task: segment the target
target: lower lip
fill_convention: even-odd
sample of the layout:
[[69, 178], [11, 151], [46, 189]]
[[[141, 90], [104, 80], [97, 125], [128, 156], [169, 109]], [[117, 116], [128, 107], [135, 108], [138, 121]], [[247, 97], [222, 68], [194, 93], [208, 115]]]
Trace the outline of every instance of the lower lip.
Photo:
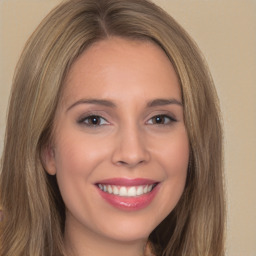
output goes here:
[[108, 203], [116, 208], [123, 210], [130, 211], [136, 211], [147, 207], [153, 200], [157, 193], [159, 189], [159, 184], [150, 192], [149, 193], [134, 197], [123, 197], [108, 193], [103, 191], [97, 187], [99, 192], [103, 199], [105, 199]]

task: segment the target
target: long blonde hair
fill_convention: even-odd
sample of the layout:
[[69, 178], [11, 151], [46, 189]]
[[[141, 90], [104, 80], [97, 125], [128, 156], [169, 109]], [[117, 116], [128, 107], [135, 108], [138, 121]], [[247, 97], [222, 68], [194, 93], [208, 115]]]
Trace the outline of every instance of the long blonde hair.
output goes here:
[[63, 243], [63, 235], [65, 219], [65, 207], [58, 189], [55, 177], [49, 176], [44, 169], [41, 159], [41, 151], [51, 139], [54, 116], [61, 94], [63, 82], [72, 64], [82, 52], [95, 42], [109, 37], [116, 36], [137, 40], [150, 40], [160, 46], [169, 58], [174, 67], [179, 78], [183, 98], [185, 123], [190, 143], [190, 162], [185, 190], [178, 204], [165, 220], [151, 233], [149, 239], [155, 248], [157, 255], [172, 256], [224, 256], [225, 206], [223, 184], [222, 159], [222, 132], [218, 99], [212, 79], [200, 51], [185, 31], [164, 11], [152, 3], [146, 0], [70, 0], [59, 5], [46, 17], [28, 40], [16, 69], [11, 95], [4, 148], [1, 165], [0, 196], [4, 216], [0, 230], [0, 256], [50, 256], [65, 255]]

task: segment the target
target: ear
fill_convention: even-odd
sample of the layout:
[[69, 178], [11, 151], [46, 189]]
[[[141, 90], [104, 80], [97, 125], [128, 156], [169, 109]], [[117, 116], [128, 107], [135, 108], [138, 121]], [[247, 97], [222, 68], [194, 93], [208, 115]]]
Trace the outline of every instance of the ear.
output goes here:
[[42, 163], [47, 173], [51, 175], [55, 175], [56, 174], [56, 170], [55, 157], [54, 148], [49, 145], [46, 145], [41, 152]]

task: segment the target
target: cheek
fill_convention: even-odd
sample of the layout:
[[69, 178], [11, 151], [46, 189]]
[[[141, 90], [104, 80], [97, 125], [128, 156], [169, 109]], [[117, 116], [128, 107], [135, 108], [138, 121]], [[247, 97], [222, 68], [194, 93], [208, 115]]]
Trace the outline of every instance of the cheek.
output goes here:
[[[55, 162], [56, 160], [56, 176], [61, 195], [66, 206], [66, 208], [76, 216], [82, 213], [86, 212], [87, 218], [90, 213], [89, 209], [93, 209], [93, 206], [88, 205], [92, 201], [89, 196], [94, 188], [93, 181], [92, 183], [94, 170], [102, 163], [106, 157], [106, 149], [96, 143], [90, 143], [89, 139], [84, 139], [73, 136], [68, 136], [65, 138], [59, 138], [56, 147]], [[82, 205], [81, 202], [87, 202]]]
[[187, 140], [180, 141], [182, 142], [180, 143], [173, 143], [173, 144], [166, 153], [168, 156], [166, 154], [166, 161], [167, 171], [168, 175], [173, 176], [179, 176], [183, 177], [185, 173], [186, 175], [189, 159], [189, 146]]
[[168, 215], [174, 208], [178, 202], [184, 190], [185, 185], [186, 181], [187, 173], [189, 158], [189, 144], [188, 139], [186, 133], [184, 133], [179, 136], [173, 137], [171, 141], [170, 139], [168, 144], [162, 151], [161, 157], [159, 153], [159, 158], [161, 158], [160, 162], [162, 166], [161, 167], [164, 171], [165, 178], [162, 186], [160, 191], [162, 196], [160, 205], [159, 210]]
[[98, 141], [89, 137], [91, 136], [86, 136], [82, 133], [77, 133], [73, 132], [73, 134], [65, 134], [65, 136], [60, 136], [58, 139], [58, 143], [56, 146], [56, 153], [55, 157], [56, 163], [56, 167], [57, 171], [61, 172], [65, 172], [75, 174], [83, 174], [87, 176], [97, 165], [101, 163], [108, 152], [106, 148], [101, 146], [103, 145]]
[[82, 193], [85, 188], [85, 184], [90, 184], [91, 179], [93, 172], [102, 162], [106, 157], [106, 149], [96, 143], [90, 143], [89, 139], [84, 139], [80, 137], [71, 136], [67, 135], [66, 138], [58, 138], [58, 143], [56, 146], [55, 154], [56, 174], [57, 179], [60, 190], [64, 200], [69, 200], [75, 193], [78, 194]]
[[165, 170], [166, 176], [171, 177], [180, 177], [184, 179], [184, 175], [186, 176], [189, 159], [189, 143], [187, 135], [187, 134], [184, 128], [169, 138], [165, 140], [162, 144], [163, 145], [159, 145], [158, 153], [158, 157], [160, 158], [159, 162], [162, 164], [162, 168]]

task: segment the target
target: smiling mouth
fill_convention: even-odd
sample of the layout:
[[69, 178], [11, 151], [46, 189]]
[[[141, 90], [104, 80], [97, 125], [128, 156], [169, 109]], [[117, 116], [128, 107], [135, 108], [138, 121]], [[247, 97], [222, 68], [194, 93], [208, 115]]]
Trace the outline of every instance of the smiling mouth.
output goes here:
[[135, 197], [150, 193], [157, 185], [157, 183], [151, 184], [142, 185], [134, 186], [122, 186], [106, 184], [102, 184], [98, 183], [100, 184], [96, 184], [100, 190], [106, 193], [111, 194], [122, 197]]
[[111, 179], [107, 179], [99, 181], [95, 184], [101, 197], [107, 202], [114, 207], [126, 211], [135, 211], [140, 210], [149, 206], [157, 194], [159, 190], [160, 186], [160, 182], [154, 180], [142, 178], [131, 179], [127, 178], [113, 178]]

